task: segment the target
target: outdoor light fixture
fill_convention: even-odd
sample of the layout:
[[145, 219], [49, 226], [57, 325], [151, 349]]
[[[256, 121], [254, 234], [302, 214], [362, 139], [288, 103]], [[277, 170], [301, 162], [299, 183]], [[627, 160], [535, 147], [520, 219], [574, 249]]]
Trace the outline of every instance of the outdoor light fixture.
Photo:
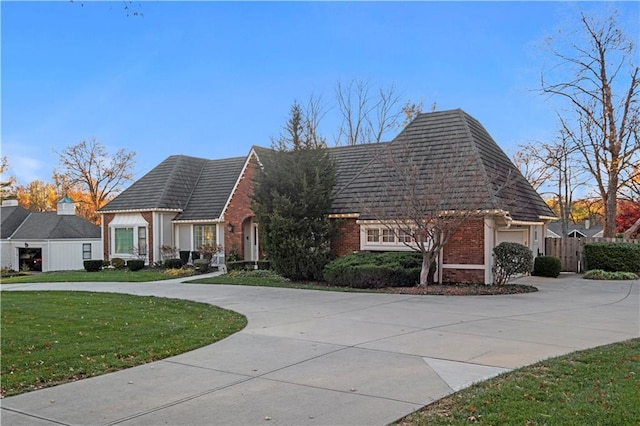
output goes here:
[[230, 222], [227, 227], [228, 232], [233, 233], [234, 226], [233, 228], [233, 226]]
[[28, 248], [29, 247], [28, 243], [25, 242], [24, 245], [25, 248]]

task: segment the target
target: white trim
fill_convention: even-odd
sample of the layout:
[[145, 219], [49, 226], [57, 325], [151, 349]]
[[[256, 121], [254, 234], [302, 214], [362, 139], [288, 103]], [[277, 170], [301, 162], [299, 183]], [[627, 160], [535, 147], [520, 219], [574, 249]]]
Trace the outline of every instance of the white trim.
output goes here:
[[174, 212], [179, 213], [183, 211], [182, 209], [156, 208], [146, 208], [144, 209], [125, 209], [117, 210], [99, 211], [95, 212], [102, 215], [107, 214], [111, 214], [132, 213], [155, 212]]
[[486, 265], [482, 264], [444, 264], [443, 263], [442, 268], [447, 269], [455, 269], [474, 270], [484, 270]]
[[486, 265], [493, 265], [493, 249], [496, 244], [496, 222], [495, 218], [485, 218], [484, 223], [484, 258], [485, 264], [484, 269], [485, 271], [484, 276], [485, 284], [493, 283], [493, 275], [492, 268]]

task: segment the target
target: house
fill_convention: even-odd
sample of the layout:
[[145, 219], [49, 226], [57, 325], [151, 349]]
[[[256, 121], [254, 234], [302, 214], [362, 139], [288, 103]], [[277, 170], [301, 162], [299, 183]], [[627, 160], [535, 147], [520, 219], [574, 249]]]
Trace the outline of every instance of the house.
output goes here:
[[[336, 256], [363, 250], [408, 250], [407, 246], [390, 235], [384, 235], [380, 222], [363, 211], [361, 200], [376, 196], [389, 177], [384, 160], [399, 149], [408, 149], [424, 166], [425, 175], [439, 164], [458, 161], [458, 156], [464, 156], [470, 163], [456, 179], [456, 189], [451, 196], [476, 198], [478, 214], [461, 228], [439, 256], [439, 280], [446, 281], [491, 282], [492, 250], [499, 242], [510, 241], [526, 244], [535, 254], [544, 252], [543, 238], [546, 232], [546, 224], [555, 218], [548, 207], [477, 120], [460, 109], [421, 114], [391, 142], [329, 148], [336, 162], [336, 184], [334, 205], [327, 214], [339, 222], [339, 233], [331, 246]], [[246, 157], [212, 160], [179, 155], [170, 156], [101, 209], [104, 258], [131, 258], [142, 251], [150, 264], [162, 259], [162, 246], [176, 247], [184, 253], [196, 251], [205, 244], [222, 246], [226, 254], [246, 260], [258, 260], [261, 253], [259, 247], [259, 227], [250, 208], [252, 182], [262, 156], [270, 154], [271, 149], [254, 146]], [[507, 181], [510, 185], [501, 189], [500, 183]]]
[[[603, 237], [603, 229], [602, 225], [593, 225], [588, 219], [581, 223], [571, 223], [567, 224], [567, 230], [566, 237], [577, 238], [586, 238]], [[555, 222], [548, 224], [546, 236], [550, 238], [562, 238], [563, 233], [562, 230], [562, 222]]]
[[63, 197], [58, 203], [56, 212], [32, 212], [19, 206], [17, 200], [3, 200], [0, 210], [1, 223], [0, 238], [1, 265], [12, 270], [25, 269], [35, 271], [43, 271], [76, 270], [83, 269], [83, 261], [91, 259], [102, 259], [100, 227], [86, 220], [75, 215], [75, 203], [67, 197]]

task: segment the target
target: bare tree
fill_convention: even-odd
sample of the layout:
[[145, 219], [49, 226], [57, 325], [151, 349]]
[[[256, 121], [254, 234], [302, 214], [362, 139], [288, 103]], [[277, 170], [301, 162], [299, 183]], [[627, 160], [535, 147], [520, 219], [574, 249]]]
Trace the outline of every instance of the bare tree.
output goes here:
[[511, 182], [510, 171], [504, 171], [503, 175], [494, 181], [489, 181], [485, 174], [477, 167], [477, 159], [470, 153], [459, 152], [457, 144], [448, 145], [451, 152], [447, 158], [436, 161], [429, 161], [433, 156], [428, 152], [423, 152], [418, 156], [408, 144], [390, 145], [379, 154], [382, 169], [386, 170], [385, 182], [375, 194], [361, 198], [359, 205], [364, 217], [369, 217], [394, 234], [396, 240], [408, 247], [422, 254], [422, 267], [420, 277], [420, 286], [426, 286], [434, 263], [438, 255], [456, 233], [470, 220], [484, 218], [485, 212], [483, 206], [486, 201], [485, 195], [469, 190], [470, 184], [491, 187], [496, 193], [501, 192]]
[[354, 145], [364, 143], [380, 142], [386, 131], [397, 127], [404, 112], [398, 106], [401, 96], [394, 85], [384, 88], [379, 88], [374, 96], [371, 92], [371, 86], [369, 82], [364, 80], [355, 80], [345, 84], [338, 82], [335, 90], [337, 104], [342, 120], [336, 136], [336, 145]]
[[62, 173], [67, 176], [69, 185], [77, 185], [89, 194], [89, 201], [94, 217], [98, 216], [95, 212], [103, 206], [121, 190], [123, 185], [132, 180], [136, 153], [122, 148], [112, 155], [108, 154], [104, 145], [93, 138], [88, 141], [84, 140], [75, 145], [69, 146], [61, 152], [57, 152]]
[[618, 24], [615, 12], [600, 20], [582, 13], [580, 17], [580, 28], [571, 35], [569, 49], [563, 49], [557, 42], [549, 49], [558, 62], [557, 66], [542, 76], [542, 92], [564, 99], [570, 107], [567, 115], [558, 115], [566, 135], [582, 156], [585, 168], [593, 177], [604, 206], [605, 219], [604, 237], [614, 237], [616, 230], [615, 222], [618, 195], [631, 176], [630, 170], [640, 161], [640, 144], [637, 137], [640, 118], [640, 112], [638, 107], [639, 69], [634, 63], [636, 52], [634, 40], [626, 35]]
[[540, 142], [529, 142], [529, 143], [519, 145], [520, 149], [513, 154], [512, 161], [531, 185], [537, 192], [550, 179], [551, 173], [548, 161], [548, 153], [545, 145]]
[[0, 174], [1, 178], [0, 183], [0, 191], [1, 189], [0, 197], [2, 200], [16, 196], [15, 195], [15, 188], [16, 178], [13, 176], [6, 176], [9, 168], [8, 160], [6, 156], [2, 156], [0, 160]]

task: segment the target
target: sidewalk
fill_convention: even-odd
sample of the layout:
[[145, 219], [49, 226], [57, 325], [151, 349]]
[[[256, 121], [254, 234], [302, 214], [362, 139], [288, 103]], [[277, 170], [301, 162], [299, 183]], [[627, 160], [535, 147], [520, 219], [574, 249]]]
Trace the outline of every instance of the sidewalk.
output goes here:
[[120, 292], [187, 299], [210, 303], [245, 314], [250, 322], [244, 330], [216, 344], [164, 360], [110, 374], [1, 400], [3, 424], [10, 425], [117, 425], [212, 425], [279, 425], [386, 424], [476, 381], [546, 358], [640, 336], [640, 281], [603, 282], [582, 280], [577, 276], [564, 276], [558, 279], [522, 278], [517, 282], [536, 285], [540, 292], [519, 295], [459, 297], [348, 293], [238, 286], [181, 284], [167, 281], [152, 283], [73, 283], [20, 285], [20, 290], [65, 289]]

